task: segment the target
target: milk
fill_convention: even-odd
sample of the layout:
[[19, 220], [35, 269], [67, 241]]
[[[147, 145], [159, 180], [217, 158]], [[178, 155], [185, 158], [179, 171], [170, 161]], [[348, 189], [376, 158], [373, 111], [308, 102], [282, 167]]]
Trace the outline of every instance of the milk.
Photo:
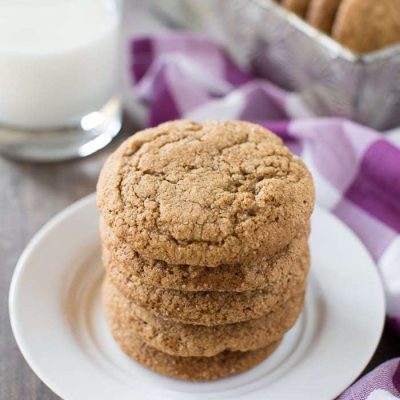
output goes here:
[[0, 0], [0, 125], [32, 129], [44, 129], [65, 127], [78, 123], [82, 117], [101, 108], [113, 95], [115, 91], [116, 70], [118, 59], [118, 31], [119, 19], [115, 1], [109, 0]]

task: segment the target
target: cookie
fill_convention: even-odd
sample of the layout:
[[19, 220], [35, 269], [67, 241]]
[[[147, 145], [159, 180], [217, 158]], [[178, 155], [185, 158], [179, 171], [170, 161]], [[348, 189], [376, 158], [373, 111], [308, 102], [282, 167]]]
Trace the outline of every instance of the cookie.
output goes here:
[[340, 6], [333, 26], [332, 35], [335, 39], [355, 52], [360, 53], [366, 53], [381, 49], [389, 45], [400, 43], [400, 0], [343, 0]]
[[280, 343], [280, 340], [261, 349], [247, 352], [242, 352], [238, 351], [234, 352], [226, 351], [212, 357], [185, 357], [173, 356], [162, 352], [150, 346], [138, 338], [128, 335], [121, 331], [114, 331], [113, 334], [115, 340], [126, 354], [142, 365], [164, 375], [184, 380], [193, 381], [204, 381], [213, 380], [243, 372], [257, 365], [274, 352]]
[[314, 204], [314, 190], [311, 176], [303, 162], [291, 152], [276, 135], [255, 124], [236, 121], [211, 121], [200, 123], [182, 120], [171, 122], [137, 133], [122, 144], [108, 159], [101, 172], [97, 187], [98, 198], [97, 203], [102, 217], [118, 237], [122, 238], [139, 253], [147, 257], [173, 264], [183, 264], [212, 267], [224, 264], [243, 263], [265, 256], [270, 256], [285, 248], [289, 243], [308, 223]]
[[272, 257], [254, 261], [241, 265], [223, 265], [216, 268], [182, 265], [174, 265], [140, 256], [129, 244], [115, 236], [106, 223], [100, 222], [100, 229], [103, 246], [103, 261], [105, 266], [113, 264], [118, 265], [121, 273], [127, 277], [132, 275], [145, 284], [171, 289], [190, 291], [235, 291], [239, 292], [259, 289], [274, 285], [279, 285], [293, 265], [299, 261], [304, 254], [308, 254], [308, 246], [307, 242], [309, 231], [303, 232], [297, 237], [282, 251]]
[[209, 326], [239, 322], [258, 318], [272, 311], [296, 294], [301, 293], [305, 290], [307, 274], [309, 266], [309, 258], [306, 254], [299, 263], [294, 265], [284, 281], [279, 285], [274, 285], [254, 291], [236, 292], [214, 292], [206, 291], [196, 292], [159, 288], [141, 283], [136, 277], [122, 275], [118, 265], [108, 265], [107, 270], [107, 277], [120, 291], [126, 297], [130, 299], [138, 305], [158, 317], [188, 324], [205, 325]]
[[311, 25], [320, 30], [330, 35], [333, 25], [337, 11], [342, 0], [311, 0], [307, 14], [307, 20]]
[[103, 287], [103, 302], [108, 321], [112, 331], [121, 331], [126, 335], [138, 337], [154, 348], [169, 354], [179, 356], [202, 356], [211, 357], [226, 350], [233, 351], [250, 351], [264, 347], [280, 339], [295, 323], [302, 309], [304, 300], [304, 293], [295, 296], [274, 311], [258, 319], [232, 324], [228, 324], [211, 327], [207, 326], [183, 324], [155, 317], [122, 295], [107, 279]]
[[283, 7], [292, 12], [300, 16], [300, 17], [304, 17], [306, 16], [309, 5], [310, 0], [282, 0], [281, 3]]

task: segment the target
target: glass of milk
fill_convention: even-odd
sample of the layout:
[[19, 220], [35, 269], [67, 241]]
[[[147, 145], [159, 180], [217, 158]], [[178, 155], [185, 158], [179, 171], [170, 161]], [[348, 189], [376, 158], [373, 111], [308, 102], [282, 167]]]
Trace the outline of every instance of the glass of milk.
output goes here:
[[20, 159], [38, 161], [54, 161], [87, 156], [107, 145], [121, 128], [121, 111], [117, 88], [117, 79], [119, 64], [119, 52], [120, 0], [0, 0], [0, 151], [9, 156]]

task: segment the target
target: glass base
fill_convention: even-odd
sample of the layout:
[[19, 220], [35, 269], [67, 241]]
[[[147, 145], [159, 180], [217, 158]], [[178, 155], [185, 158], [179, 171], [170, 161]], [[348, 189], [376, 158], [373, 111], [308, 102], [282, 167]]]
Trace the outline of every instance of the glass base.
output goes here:
[[122, 122], [121, 101], [117, 98], [113, 98], [100, 110], [89, 114], [83, 117], [77, 126], [64, 128], [57, 130], [29, 130], [12, 127], [0, 126], [0, 152], [7, 157], [24, 161], [43, 162], [53, 162], [86, 157], [107, 146], [120, 131]]

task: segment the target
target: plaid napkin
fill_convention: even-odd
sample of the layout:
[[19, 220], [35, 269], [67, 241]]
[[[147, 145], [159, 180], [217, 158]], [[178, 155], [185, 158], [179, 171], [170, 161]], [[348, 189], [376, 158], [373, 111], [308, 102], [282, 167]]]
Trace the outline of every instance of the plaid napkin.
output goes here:
[[[171, 119], [184, 118], [199, 120], [206, 118], [247, 120], [259, 123], [281, 136], [292, 150], [303, 157], [314, 177], [318, 202], [345, 222], [362, 239], [378, 266], [386, 291], [388, 316], [394, 328], [400, 330], [400, 130], [383, 134], [343, 119], [323, 118], [291, 119], [300, 112], [295, 94], [288, 93], [265, 80], [257, 79], [237, 66], [219, 46], [209, 39], [197, 35], [172, 33], [158, 37], [144, 37], [133, 40], [130, 49], [130, 71], [135, 87], [133, 94], [137, 100], [146, 105], [146, 124], [152, 126]], [[384, 364], [352, 386], [339, 398], [346, 400], [380, 399], [384, 400], [400, 397], [400, 383], [399, 360], [393, 360]]]

